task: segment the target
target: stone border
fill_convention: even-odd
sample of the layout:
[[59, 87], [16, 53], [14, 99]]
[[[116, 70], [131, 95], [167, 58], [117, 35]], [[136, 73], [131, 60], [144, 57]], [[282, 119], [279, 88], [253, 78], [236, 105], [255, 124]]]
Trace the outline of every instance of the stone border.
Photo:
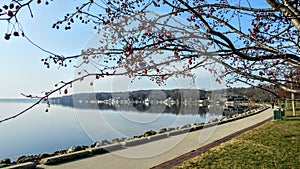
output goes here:
[[[95, 155], [99, 155], [119, 150], [138, 145], [145, 144], [151, 141], [155, 141], [182, 134], [199, 130], [217, 125], [223, 124], [244, 118], [260, 113], [270, 108], [271, 107], [262, 107], [252, 113], [253, 110], [249, 112], [244, 112], [246, 113], [232, 115], [232, 118], [224, 117], [226, 118], [217, 119], [217, 118], [205, 123], [202, 123], [190, 125], [186, 125], [177, 129], [177, 130], [168, 131], [161, 133], [149, 136], [138, 138], [131, 138], [121, 142], [117, 143], [109, 144], [97, 147], [92, 148], [88, 148], [84, 150], [74, 152], [50, 157], [41, 159], [39, 162], [45, 165], [51, 165], [68, 162], [70, 161], [88, 157]], [[18, 164], [10, 166], [3, 169], [15, 169], [14, 167], [22, 169], [27, 169], [26, 167], [28, 166], [32, 168], [36, 168], [36, 163], [32, 162]]]
[[78, 159], [90, 156], [91, 155], [90, 151], [86, 150], [81, 150], [83, 151], [79, 151], [67, 154], [60, 155], [51, 157], [45, 158], [40, 161], [41, 164], [48, 165], [55, 164], [63, 162], [72, 160], [77, 159]]
[[51, 157], [45, 158], [40, 161], [41, 164], [48, 165], [52, 165], [62, 163], [69, 161], [75, 160], [88, 157], [94, 155], [104, 154], [107, 153], [118, 150], [123, 149], [123, 147], [120, 143], [116, 143], [116, 144], [107, 145], [99, 147], [92, 148], [75, 152]]
[[121, 143], [124, 147], [128, 147], [135, 146], [143, 144], [150, 142], [149, 138], [147, 137], [141, 137], [143, 138], [134, 139], [125, 141]]
[[32, 169], [36, 168], [36, 163], [32, 162], [25, 162], [27, 163], [23, 163], [10, 166], [2, 168], [0, 169]]
[[113, 143], [115, 144], [111, 144], [103, 146], [92, 148], [88, 149], [88, 151], [92, 154], [103, 154], [119, 150], [123, 149], [123, 145], [119, 143]]
[[167, 138], [168, 137], [168, 133], [161, 133], [163, 134], [158, 134], [151, 136], [149, 136], [149, 140], [151, 141], [155, 141]]

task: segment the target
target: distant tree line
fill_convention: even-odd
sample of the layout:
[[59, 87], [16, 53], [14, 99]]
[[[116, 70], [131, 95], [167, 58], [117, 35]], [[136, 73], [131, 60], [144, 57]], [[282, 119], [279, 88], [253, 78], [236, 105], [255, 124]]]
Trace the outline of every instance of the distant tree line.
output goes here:
[[232, 88], [212, 91], [208, 91], [195, 89], [184, 89], [162, 90], [142, 90], [127, 92], [114, 92], [112, 93], [108, 92], [88, 93], [83, 93], [58, 97], [50, 99], [53, 104], [59, 101], [59, 103], [70, 106], [74, 106], [74, 101], [78, 102], [80, 100], [84, 101], [87, 100], [104, 100], [115, 99], [120, 100], [139, 101], [143, 101], [147, 98], [151, 100], [164, 100], [169, 98], [178, 101], [180, 104], [183, 99], [191, 98], [195, 100], [200, 100], [206, 99], [211, 96], [213, 92], [218, 92], [224, 95], [238, 95], [245, 96], [251, 100], [257, 102], [261, 101], [266, 102], [272, 101], [272, 99], [277, 99], [272, 95], [270, 93], [258, 88], [251, 88], [253, 87], [246, 88], [242, 87], [240, 88]]

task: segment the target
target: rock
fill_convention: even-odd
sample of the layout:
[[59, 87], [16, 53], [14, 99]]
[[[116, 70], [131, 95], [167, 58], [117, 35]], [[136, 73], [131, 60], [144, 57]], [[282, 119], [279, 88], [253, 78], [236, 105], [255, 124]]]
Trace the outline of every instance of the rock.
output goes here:
[[153, 130], [150, 130], [143, 133], [144, 138], [145, 137], [153, 135], [155, 135], [157, 132]]
[[55, 150], [54, 155], [60, 155], [68, 153], [67, 152], [67, 150], [58, 150], [60, 151], [56, 151]]
[[167, 128], [163, 128], [161, 129], [157, 132], [158, 134], [165, 133], [167, 130]]
[[186, 124], [186, 125], [179, 127], [179, 129], [183, 129], [190, 128], [192, 126], [190, 124]]
[[167, 132], [174, 131], [176, 129], [172, 127], [169, 128], [167, 128]]
[[134, 138], [133, 139], [137, 138], [141, 138], [145, 136], [143, 135], [136, 135], [132, 137]]
[[72, 153], [73, 152], [80, 151], [80, 149], [81, 151], [80, 146], [74, 146], [70, 147], [67, 151], [67, 153]]
[[192, 128], [193, 128], [200, 126], [196, 124], [192, 124], [191, 127]]
[[127, 138], [123, 141], [129, 141], [135, 139], [134, 137], [130, 137], [128, 138]]
[[122, 142], [126, 140], [127, 139], [123, 137], [123, 138], [120, 139], [120, 142]]
[[45, 158], [51, 157], [51, 155], [49, 154], [39, 154], [37, 157], [39, 160]]
[[200, 123], [197, 124], [203, 126], [205, 125], [205, 122], [202, 122]]
[[114, 143], [119, 143], [120, 141], [120, 139], [118, 138], [114, 138], [116, 139], [113, 139], [111, 143], [113, 144]]
[[214, 118], [210, 120], [209, 119], [209, 123], [215, 123], [219, 121], [218, 118]]
[[46, 158], [52, 156], [48, 154], [39, 154], [37, 155], [25, 156], [21, 156], [15, 161], [17, 162], [11, 162], [10, 159], [4, 159], [0, 161], [0, 164], [5, 164], [14, 165], [24, 163], [30, 162], [34, 162], [35, 163], [40, 161], [41, 159]]
[[78, 151], [84, 150], [88, 147], [86, 146], [75, 146], [77, 145], [73, 146], [67, 150], [67, 153], [72, 153]]
[[1, 160], [0, 163], [1, 164], [11, 164], [11, 160], [9, 158], [5, 158]]
[[[109, 141], [105, 139], [106, 140], [98, 141], [95, 142], [90, 146], [91, 148], [98, 147], [110, 144], [115, 143], [114, 141], [117, 141], [119, 139], [113, 139], [112, 142]], [[120, 143], [120, 140], [119, 141]]]
[[97, 147], [99, 147], [103, 144], [99, 141], [97, 141], [93, 143], [90, 147], [92, 148]]
[[219, 120], [222, 121], [220, 122], [226, 121], [229, 119], [225, 117]]
[[111, 144], [111, 142], [105, 139], [106, 140], [102, 140], [101, 145], [104, 145]]
[[0, 168], [2, 168], [10, 166], [9, 164], [4, 164], [0, 163]]
[[29, 162], [34, 162], [35, 160], [34, 156], [22, 156], [17, 159], [17, 164]]

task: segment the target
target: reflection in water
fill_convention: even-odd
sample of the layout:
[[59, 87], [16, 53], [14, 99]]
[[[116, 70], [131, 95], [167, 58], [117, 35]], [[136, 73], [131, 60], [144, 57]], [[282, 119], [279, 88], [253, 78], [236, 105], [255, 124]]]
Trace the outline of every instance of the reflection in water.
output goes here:
[[181, 114], [204, 114], [208, 112], [209, 110], [208, 106], [198, 106], [190, 105], [186, 106], [182, 105], [172, 105], [168, 106], [161, 104], [148, 104], [148, 105], [141, 103], [135, 103], [123, 105], [119, 104], [109, 104], [101, 103], [97, 104], [83, 103], [77, 103], [74, 107], [78, 109], [93, 109], [106, 110], [110, 110], [136, 112], [158, 113], [162, 113]]
[[[74, 109], [60, 106], [51, 106], [50, 112], [45, 112], [46, 104], [41, 104], [35, 107], [21, 116], [12, 120], [0, 124], [0, 132], [1, 136], [0, 143], [0, 159], [7, 157], [11, 158], [14, 160], [18, 157], [24, 155], [30, 155], [42, 153], [51, 153], [57, 150], [68, 149], [72, 145], [87, 145], [92, 142], [83, 130], [77, 118], [76, 112]], [[26, 103], [0, 103], [0, 119], [5, 118], [30, 106], [32, 104]]]
[[65, 106], [73, 107], [79, 109], [90, 109], [111, 110], [132, 111], [137, 112], [160, 113], [185, 114], [199, 114], [208, 112], [207, 106], [209, 105], [208, 100], [207, 92], [203, 90], [195, 89], [174, 89], [170, 90], [141, 90], [128, 92], [98, 93], [83, 93], [66, 96], [55, 98], [53, 98], [50, 100], [52, 104], [57, 104]]

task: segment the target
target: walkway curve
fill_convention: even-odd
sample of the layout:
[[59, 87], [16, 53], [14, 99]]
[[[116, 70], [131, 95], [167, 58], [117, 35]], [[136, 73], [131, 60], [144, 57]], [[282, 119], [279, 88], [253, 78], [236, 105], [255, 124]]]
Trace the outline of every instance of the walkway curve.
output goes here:
[[[273, 116], [273, 109], [268, 109], [266, 110], [254, 115], [234, 121], [212, 127], [206, 128], [192, 132], [190, 132], [184, 135], [177, 135], [163, 139], [123, 149], [116, 151], [118, 153], [110, 153], [99, 155], [95, 155], [90, 157], [77, 160], [66, 163], [63, 163], [55, 165], [41, 165], [36, 166], [40, 169], [102, 169], [111, 168], [109, 169], [119, 168], [117, 169], [124, 168], [136, 169], [147, 168], [152, 168], [156, 166], [161, 168], [164, 164], [167, 169], [171, 165], [165, 165], [169, 162], [178, 157], [182, 157], [188, 153], [199, 150], [203, 147], [205, 148], [211, 144], [221, 143], [222, 138], [226, 142], [226, 138], [229, 139], [243, 132], [251, 127], [255, 127], [255, 125], [259, 125], [267, 120], [270, 120]], [[162, 150], [172, 144], [176, 141], [176, 146], [163, 153], [157, 155], [152, 157], [140, 158], [135, 158], [144, 155], [150, 152], [158, 152]], [[201, 139], [205, 133], [209, 133], [209, 136], [205, 140], [201, 140]], [[133, 154], [137, 157], [134, 158], [124, 156], [127, 154]]]

